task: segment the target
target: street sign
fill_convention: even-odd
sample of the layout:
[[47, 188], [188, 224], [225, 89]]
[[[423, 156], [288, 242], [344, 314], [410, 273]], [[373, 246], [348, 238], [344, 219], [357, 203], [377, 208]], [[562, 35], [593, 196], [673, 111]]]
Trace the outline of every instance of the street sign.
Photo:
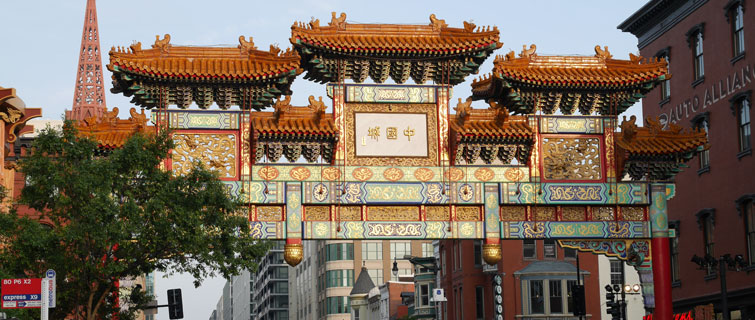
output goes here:
[[38, 278], [32, 278], [30, 279], [3, 279], [0, 289], [2, 293], [2, 308], [6, 309], [29, 308], [40, 308], [42, 304], [41, 297], [41, 289], [42, 279]]
[[48, 304], [48, 308], [55, 308], [56, 304], [56, 273], [53, 269], [48, 269], [45, 274], [45, 279], [42, 280], [47, 282]]

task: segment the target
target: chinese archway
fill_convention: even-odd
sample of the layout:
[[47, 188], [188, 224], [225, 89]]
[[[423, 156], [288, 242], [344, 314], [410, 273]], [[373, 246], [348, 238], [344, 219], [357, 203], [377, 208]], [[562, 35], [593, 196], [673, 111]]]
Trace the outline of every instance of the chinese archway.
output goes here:
[[[146, 50], [138, 44], [111, 50], [108, 69], [113, 72], [113, 92], [131, 96], [135, 105], [151, 109], [151, 121], [159, 128], [170, 128], [176, 145], [165, 167], [181, 174], [199, 159], [222, 178], [231, 192], [247, 201], [251, 233], [260, 238], [286, 240], [285, 260], [295, 266], [302, 259], [302, 239], [484, 239], [484, 259], [492, 265], [501, 260], [500, 239], [559, 239], [562, 246], [616, 256], [640, 269], [646, 306], [655, 307], [656, 319], [671, 319], [671, 306], [666, 201], [674, 195], [673, 177], [688, 159], [707, 145], [705, 133], [665, 127], [649, 119], [644, 127], [638, 127], [634, 117], [620, 121], [618, 116], [661, 81], [669, 78], [666, 62], [629, 55], [629, 60], [614, 59], [607, 48], [595, 47], [595, 56], [538, 56], [535, 45], [495, 58], [493, 71], [472, 83], [472, 95], [450, 110], [451, 89], [471, 74], [501, 45], [497, 27], [478, 27], [466, 21], [463, 28], [452, 28], [432, 14], [428, 25], [351, 24], [335, 14], [326, 26], [318, 20], [292, 25], [290, 49], [257, 50], [251, 38], [240, 37], [238, 47], [173, 47], [167, 34]], [[325, 84], [327, 98], [309, 96], [309, 106], [290, 106], [292, 81], [303, 72], [305, 79]], [[487, 108], [473, 109], [475, 99]], [[207, 108], [215, 102], [221, 110]], [[395, 84], [383, 84], [390, 77]], [[201, 110], [189, 109], [195, 103]]]

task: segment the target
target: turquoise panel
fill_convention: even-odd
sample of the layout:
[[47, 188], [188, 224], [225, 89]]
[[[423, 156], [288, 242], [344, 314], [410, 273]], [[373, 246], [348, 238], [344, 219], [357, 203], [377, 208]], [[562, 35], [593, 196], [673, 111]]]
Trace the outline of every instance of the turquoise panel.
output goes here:
[[650, 238], [648, 223], [639, 221], [623, 221], [577, 222], [529, 222], [520, 221], [516, 222], [501, 222], [501, 237], [504, 239], [542, 239], [546, 238], [561, 239], [571, 239], [607, 238], [620, 239]]
[[501, 204], [553, 204], [557, 205], [562, 204], [576, 205], [581, 204], [587, 205], [616, 204], [633, 205], [648, 204], [647, 185], [640, 183], [620, 183], [616, 184], [608, 183], [502, 183]]

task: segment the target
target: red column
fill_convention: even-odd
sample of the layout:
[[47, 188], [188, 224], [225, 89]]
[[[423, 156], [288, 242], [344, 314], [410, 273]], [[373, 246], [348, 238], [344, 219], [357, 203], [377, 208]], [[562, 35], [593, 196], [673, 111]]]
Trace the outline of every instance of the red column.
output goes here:
[[671, 291], [671, 280], [669, 242], [668, 237], [657, 237], [652, 239], [652, 259], [653, 277], [655, 301], [654, 320], [672, 320], [673, 311]]

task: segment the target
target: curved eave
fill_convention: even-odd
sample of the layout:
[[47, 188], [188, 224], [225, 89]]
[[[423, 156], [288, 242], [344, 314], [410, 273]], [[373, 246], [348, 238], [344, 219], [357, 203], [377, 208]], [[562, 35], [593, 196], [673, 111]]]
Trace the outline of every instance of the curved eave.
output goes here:
[[443, 56], [492, 51], [501, 46], [497, 39], [489, 40], [469, 46], [442, 48], [422, 48], [415, 44], [407, 43], [405, 47], [390, 48], [385, 46], [365, 47], [323, 42], [310, 39], [305, 39], [297, 36], [293, 41], [294, 45], [307, 46], [320, 50], [333, 52], [335, 54], [350, 54], [373, 55], [394, 55], [412, 57], [416, 57], [416, 55], [439, 56]]
[[205, 82], [212, 81], [245, 81], [256, 82], [290, 76], [295, 76], [302, 72], [297, 66], [291, 66], [271, 72], [253, 75], [251, 74], [233, 75], [229, 74], [193, 74], [179, 73], [163, 72], [130, 67], [121, 65], [116, 62], [108, 65], [107, 68], [114, 73], [126, 72], [134, 75], [162, 80], [187, 81]]

